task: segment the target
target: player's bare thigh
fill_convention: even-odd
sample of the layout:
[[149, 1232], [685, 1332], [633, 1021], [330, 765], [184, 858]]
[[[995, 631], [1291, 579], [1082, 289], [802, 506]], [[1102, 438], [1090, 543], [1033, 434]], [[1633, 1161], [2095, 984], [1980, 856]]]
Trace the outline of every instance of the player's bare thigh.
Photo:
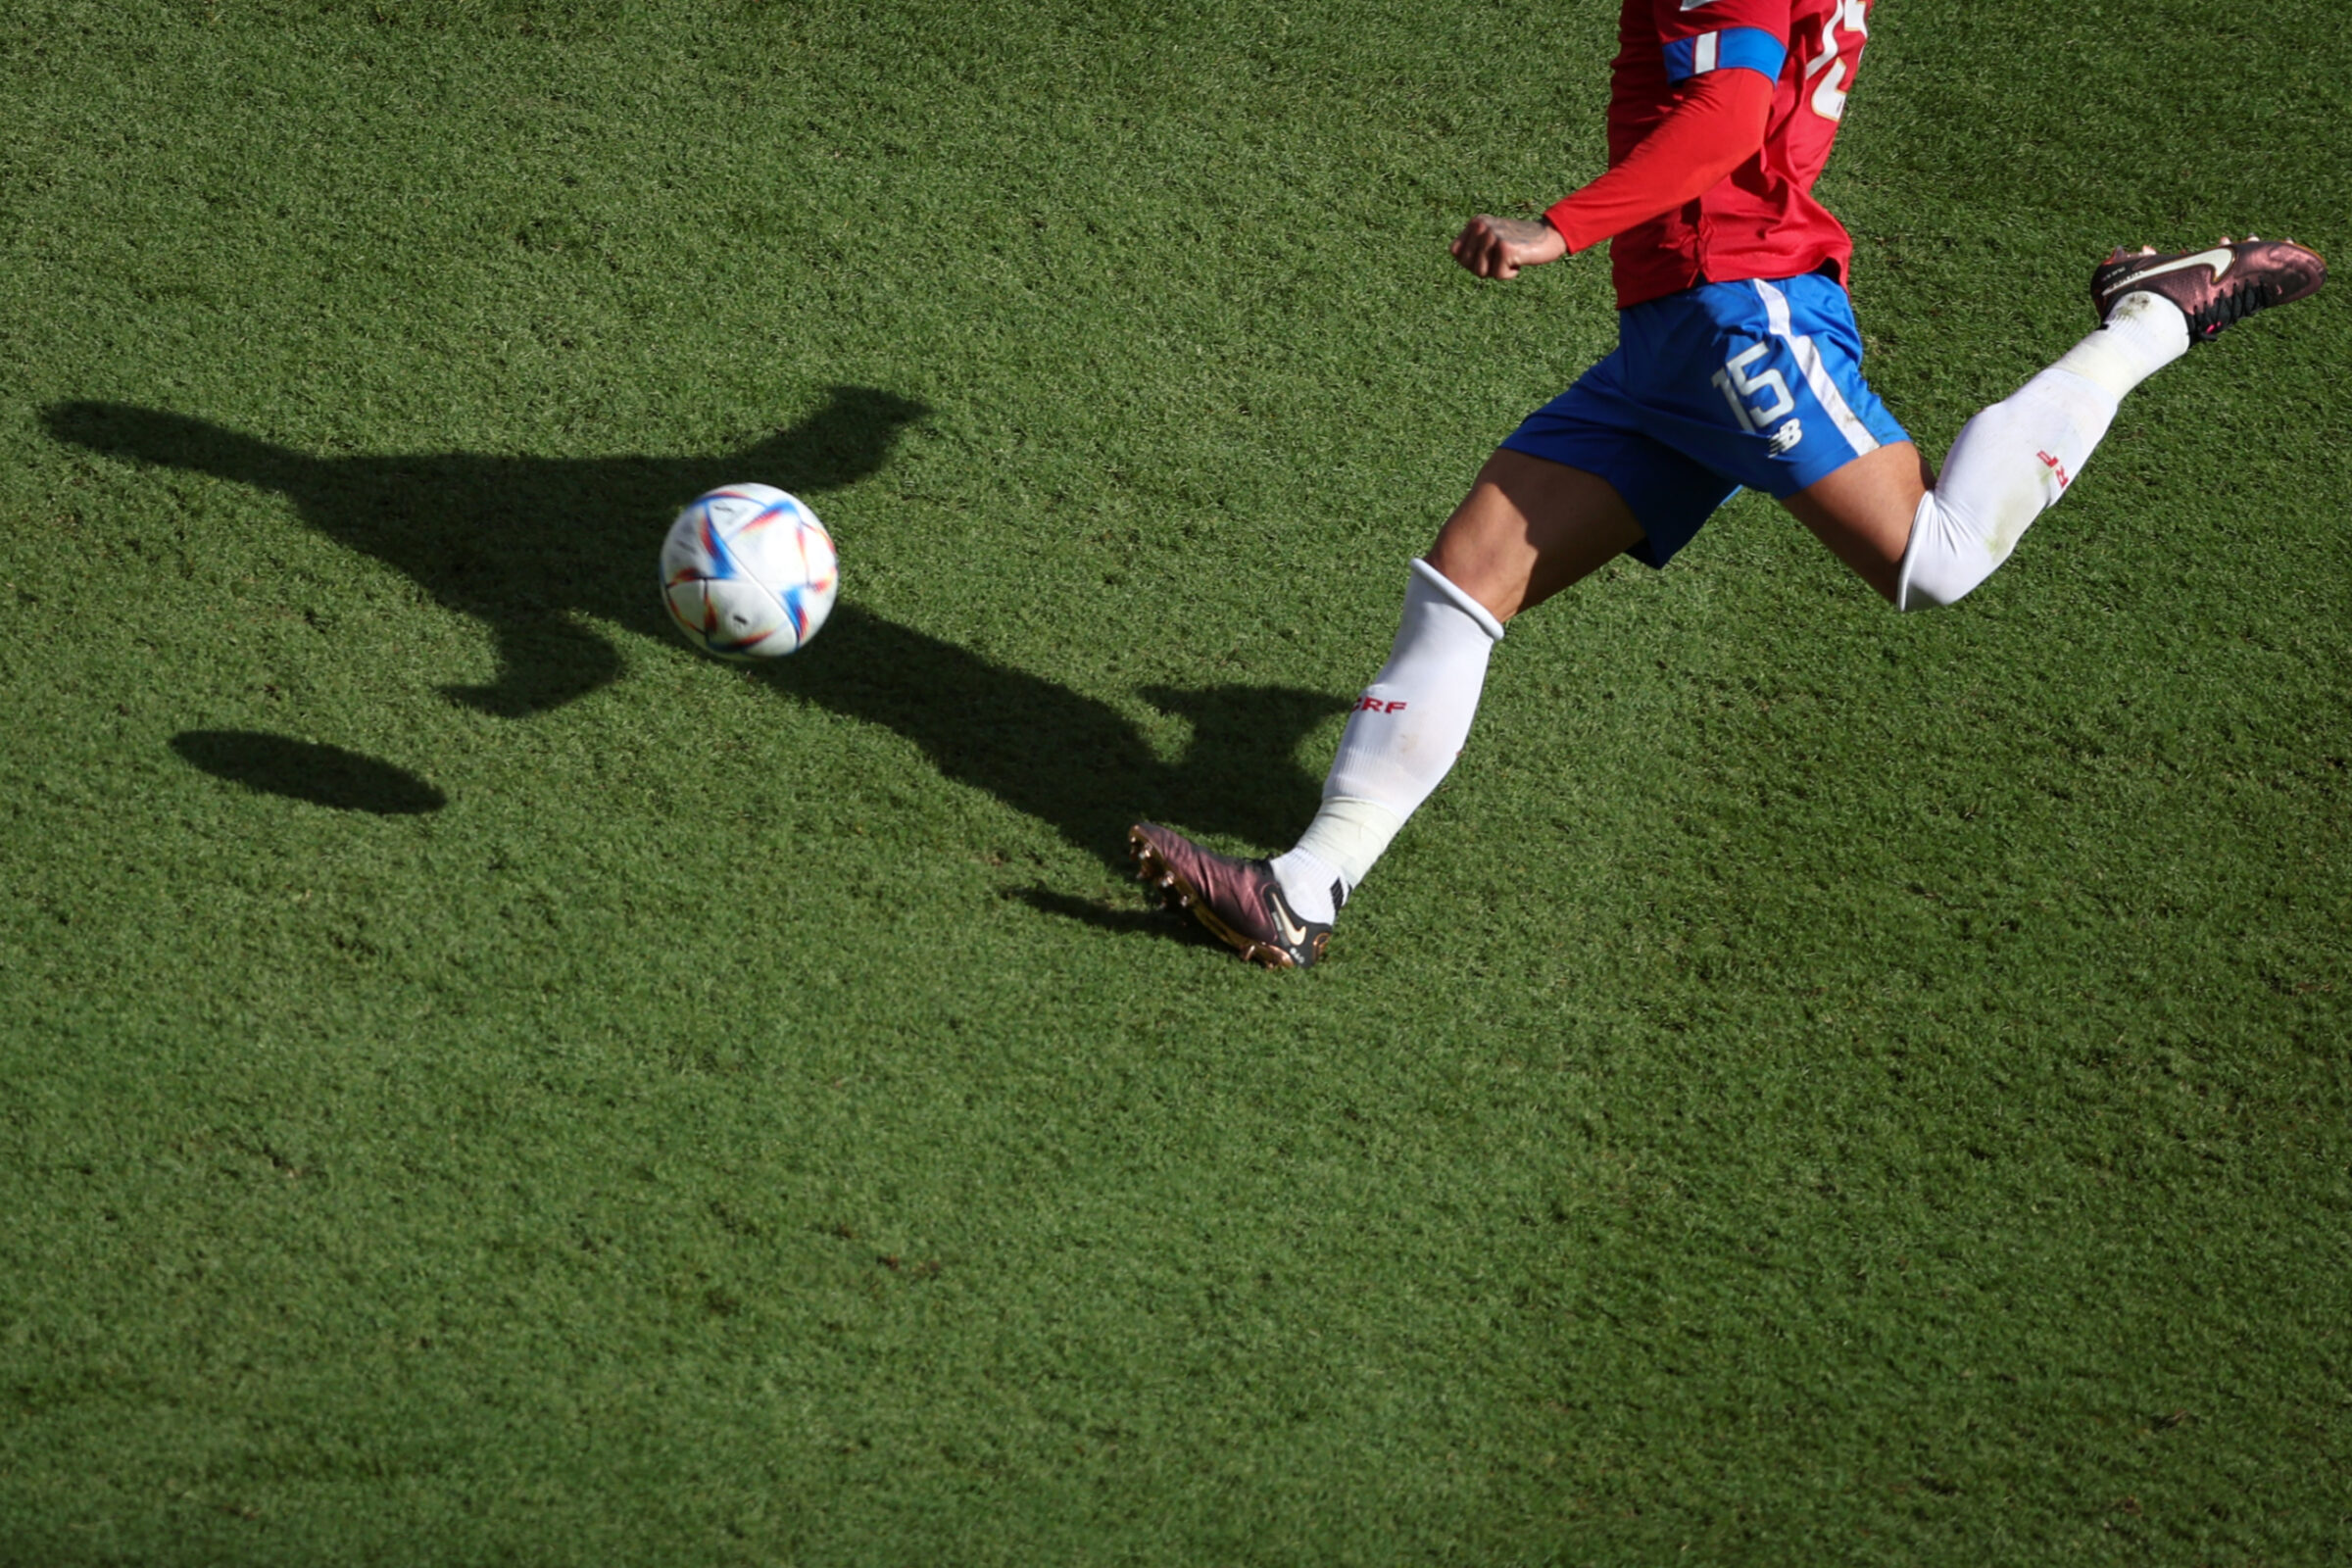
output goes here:
[[1886, 444], [1853, 460], [1812, 485], [1784, 499], [1783, 506], [1884, 598], [1895, 602], [1900, 564], [1920, 502], [1936, 478], [1912, 443]]
[[1587, 471], [1506, 449], [1495, 451], [1484, 465], [1470, 492], [1442, 528], [1426, 560], [1500, 620], [1506, 620], [1582, 578], [1643, 539], [1643, 531], [1612, 485]]

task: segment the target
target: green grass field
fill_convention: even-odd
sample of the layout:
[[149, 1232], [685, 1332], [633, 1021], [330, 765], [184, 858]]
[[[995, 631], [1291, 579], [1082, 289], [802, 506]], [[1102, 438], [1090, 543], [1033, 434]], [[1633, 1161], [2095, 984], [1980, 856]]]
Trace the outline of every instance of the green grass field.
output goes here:
[[[1765, 501], [1738, 500], [1667, 573], [1617, 566], [1512, 628], [1464, 762], [1361, 892], [1322, 967], [1267, 976], [1152, 908], [1122, 873], [1123, 827], [1145, 813], [1259, 853], [1304, 824], [1347, 700], [1378, 667], [1412, 556], [1495, 440], [1613, 340], [1599, 259], [1480, 286], [1443, 249], [1469, 213], [1530, 214], [1596, 170], [1615, 6], [897, 4], [16, 2], [0, 35], [0, 1563], [13, 1564], [2316, 1564], [2352, 1557], [2352, 286], [2238, 329], [2137, 393], [2076, 491], [1965, 606], [1898, 619]], [[1823, 194], [1851, 227], [1874, 382], [1931, 453], [2089, 325], [2083, 279], [2109, 244], [2280, 232], [2352, 256], [2352, 22], [2340, 2], [1900, 0], [1885, 5]], [[750, 673], [692, 654], [661, 618], [653, 557], [669, 515], [702, 487], [750, 478], [808, 495], [843, 542], [843, 608], [806, 654]]]

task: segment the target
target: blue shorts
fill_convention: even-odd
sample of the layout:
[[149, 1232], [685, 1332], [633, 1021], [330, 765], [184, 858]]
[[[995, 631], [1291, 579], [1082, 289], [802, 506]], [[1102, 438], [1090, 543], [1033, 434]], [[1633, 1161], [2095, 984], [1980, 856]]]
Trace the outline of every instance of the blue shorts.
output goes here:
[[1826, 273], [1809, 273], [1783, 280], [1705, 284], [1620, 312], [1620, 345], [1564, 393], [1528, 417], [1501, 446], [1594, 473], [1609, 483], [1629, 506], [1647, 537], [1628, 554], [1660, 567], [1696, 533], [1708, 516], [1744, 485], [1778, 498], [1799, 491], [1877, 447], [1910, 439], [1861, 375], [1862, 344], [1847, 292]]

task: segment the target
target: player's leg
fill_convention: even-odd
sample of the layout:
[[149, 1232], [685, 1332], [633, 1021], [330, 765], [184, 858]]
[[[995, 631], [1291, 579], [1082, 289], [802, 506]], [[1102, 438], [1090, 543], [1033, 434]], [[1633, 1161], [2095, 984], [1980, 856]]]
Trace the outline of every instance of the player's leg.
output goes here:
[[1973, 416], [1954, 441], [1939, 476], [1928, 476], [1914, 449], [1893, 444], [1866, 454], [1782, 501], [1784, 506], [1898, 611], [1954, 603], [2001, 565], [2032, 522], [2062, 496], [2108, 429], [2127, 391], [2186, 350], [2189, 340], [2181, 312], [2151, 294], [2136, 294], [2122, 302], [2102, 326], [2015, 393]]
[[1644, 531], [1613, 485], [1591, 472], [1507, 448], [1494, 453], [1425, 559], [1411, 562], [1400, 623], [1387, 662], [1351, 711], [1316, 815], [1294, 850], [1269, 861], [1219, 856], [1155, 823], [1138, 824], [1130, 842], [1142, 872], [1244, 956], [1278, 967], [1315, 962], [1329, 935], [1337, 908], [1447, 772], [1465, 743], [1483, 689], [1490, 652], [1503, 634], [1503, 621], [1549, 597], [1644, 540]]
[[2292, 243], [2249, 240], [2186, 257], [2117, 253], [2094, 272], [2092, 294], [2103, 323], [2015, 394], [1972, 417], [1954, 442], [1939, 477], [1928, 474], [1907, 446], [1881, 446], [1783, 500], [1785, 506], [1898, 610], [1952, 604], [2000, 566], [2034, 519], [2064, 494], [2111, 424], [2124, 395], [2189, 348], [2257, 310], [2310, 295], [2325, 281], [2325, 265], [2317, 255]]
[[1425, 560], [1444, 578], [1466, 593], [1499, 624], [1541, 603], [1642, 541], [1643, 531], [1625, 502], [1605, 479], [1583, 469], [1504, 447], [1491, 455], [1468, 494], [1441, 529]]
[[1784, 498], [1781, 503], [1846, 564], [1890, 603], [1897, 599], [1901, 563], [1920, 502], [1936, 480], [1913, 443], [1906, 441], [1882, 446], [1852, 461], [1807, 488]]
[[1644, 531], [1612, 484], [1587, 470], [1506, 448], [1492, 454], [1469, 494], [1444, 525], [1426, 558], [1411, 563], [1401, 619], [1387, 663], [1356, 701], [1326, 779], [1320, 808], [1294, 850], [1272, 861], [1276, 875], [1306, 908], [1324, 921], [1363, 879], [1405, 821], [1435, 792], [1465, 746], [1484, 685], [1489, 657], [1506, 622], [1645, 541]]

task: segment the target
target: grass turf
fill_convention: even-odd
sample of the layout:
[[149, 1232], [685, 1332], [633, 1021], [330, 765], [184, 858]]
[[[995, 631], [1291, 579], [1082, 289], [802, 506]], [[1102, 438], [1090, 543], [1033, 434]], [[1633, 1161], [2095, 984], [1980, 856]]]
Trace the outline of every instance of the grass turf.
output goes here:
[[[1365, 889], [1325, 967], [1265, 977], [1149, 911], [1118, 880], [1119, 829], [1138, 812], [1263, 850], [1303, 821], [1346, 697], [1378, 662], [1410, 555], [1494, 440], [1609, 341], [1605, 269], [1587, 261], [1481, 288], [1441, 248], [1469, 211], [1531, 212], [1597, 165], [1609, 9], [946, 6], [28, 4], [0, 20], [11, 124], [0, 140], [0, 1560], [28, 1563], [1194, 1561], [2316, 1562], [2352, 1546], [2352, 1143], [2347, 1023], [2347, 316], [2336, 294], [2238, 331], [2137, 393], [2077, 492], [1963, 609], [1896, 620], [1766, 504], [1739, 502], [1664, 575], [1617, 567], [1513, 629], [1465, 764]], [[1885, 7], [1824, 193], [1852, 228], [1875, 383], [1931, 448], [2080, 333], [2086, 264], [2109, 243], [2264, 229], [2345, 250], [2347, 31], [2331, 0], [2253, 12], [1981, 1]], [[808, 494], [844, 541], [845, 606], [805, 657], [749, 674], [692, 657], [659, 622], [651, 557], [669, 511], [707, 483], [745, 477]]]

